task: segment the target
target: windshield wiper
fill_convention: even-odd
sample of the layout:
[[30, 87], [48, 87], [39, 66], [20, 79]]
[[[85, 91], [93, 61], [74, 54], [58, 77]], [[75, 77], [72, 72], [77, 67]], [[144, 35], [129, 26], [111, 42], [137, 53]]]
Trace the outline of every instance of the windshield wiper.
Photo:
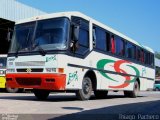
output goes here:
[[15, 57], [17, 58], [19, 53], [19, 48], [18, 48], [15, 53]]
[[18, 56], [18, 51], [20, 50], [17, 50], [15, 54], [16, 59]]
[[37, 44], [33, 44], [32, 50], [36, 49], [37, 47], [39, 52], [42, 56], [45, 56], [47, 52], [40, 46]]
[[31, 29], [29, 29], [26, 40], [26, 47], [28, 45], [30, 33]]
[[47, 52], [40, 46], [37, 46], [39, 50], [39, 53], [43, 56], [45, 56]]

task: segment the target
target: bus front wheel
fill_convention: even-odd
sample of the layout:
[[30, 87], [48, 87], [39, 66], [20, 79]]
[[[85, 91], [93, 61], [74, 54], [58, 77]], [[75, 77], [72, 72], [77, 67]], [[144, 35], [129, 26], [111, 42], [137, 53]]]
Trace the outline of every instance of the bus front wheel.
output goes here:
[[78, 90], [76, 93], [77, 98], [80, 100], [89, 100], [91, 96], [92, 92], [92, 82], [90, 78], [88, 77], [84, 77], [84, 78], [82, 82], [82, 89]]
[[33, 92], [37, 99], [40, 100], [46, 100], [48, 98], [50, 91], [37, 89], [34, 89]]

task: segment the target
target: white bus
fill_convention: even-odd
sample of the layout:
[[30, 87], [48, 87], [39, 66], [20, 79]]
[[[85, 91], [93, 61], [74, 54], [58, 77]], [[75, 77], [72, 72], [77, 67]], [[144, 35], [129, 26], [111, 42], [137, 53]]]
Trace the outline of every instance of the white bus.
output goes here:
[[129, 97], [136, 97], [139, 90], [145, 90], [153, 88], [155, 78], [154, 59], [154, 51], [147, 47], [143, 46], [137, 42], [115, 30], [79, 12], [63, 12], [61, 13], [55, 13], [23, 20], [16, 23], [13, 37], [12, 39], [7, 61], [7, 86], [14, 88], [31, 88], [38, 99], [43, 100], [47, 98], [50, 92], [54, 91], [75, 92], [77, 96], [80, 100], [89, 100], [93, 91], [96, 98], [105, 98], [109, 90], [118, 91], [124, 91], [124, 94]]

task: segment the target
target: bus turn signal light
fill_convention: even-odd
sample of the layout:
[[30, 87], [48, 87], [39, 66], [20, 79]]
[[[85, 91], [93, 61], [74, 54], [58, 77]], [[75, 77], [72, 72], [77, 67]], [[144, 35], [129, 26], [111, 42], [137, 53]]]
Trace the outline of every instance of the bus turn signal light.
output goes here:
[[64, 73], [64, 68], [58, 68], [58, 73]]

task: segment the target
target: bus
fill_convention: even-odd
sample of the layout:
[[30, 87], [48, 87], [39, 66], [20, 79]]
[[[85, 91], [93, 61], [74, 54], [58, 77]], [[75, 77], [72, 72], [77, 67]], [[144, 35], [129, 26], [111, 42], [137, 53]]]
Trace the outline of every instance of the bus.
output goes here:
[[4, 90], [8, 92], [17, 92], [20, 90], [17, 88], [10, 88], [6, 87], [6, 76], [5, 78], [6, 71], [7, 55], [10, 44], [9, 39], [9, 37], [7, 41], [7, 36], [8, 38], [7, 34], [9, 30], [10, 32], [10, 38], [12, 35], [12, 29], [14, 28], [15, 22], [11, 21], [6, 19], [0, 18], [0, 24], [1, 22], [0, 31], [0, 45], [1, 43], [0, 52], [0, 91], [4, 91]]
[[33, 89], [33, 92], [37, 99], [44, 100], [49, 96], [50, 92], [74, 92], [79, 100], [89, 100], [93, 92], [96, 98], [106, 98], [108, 91], [124, 91], [124, 96], [136, 98], [140, 90], [147, 90], [153, 88], [155, 78], [154, 59], [154, 51], [150, 48], [140, 44], [134, 40], [111, 28], [79, 12], [59, 12], [61, 13], [56, 13], [39, 16], [22, 20], [16, 23], [7, 60], [7, 74], [6, 72], [7, 86], [14, 88], [28, 88]]

